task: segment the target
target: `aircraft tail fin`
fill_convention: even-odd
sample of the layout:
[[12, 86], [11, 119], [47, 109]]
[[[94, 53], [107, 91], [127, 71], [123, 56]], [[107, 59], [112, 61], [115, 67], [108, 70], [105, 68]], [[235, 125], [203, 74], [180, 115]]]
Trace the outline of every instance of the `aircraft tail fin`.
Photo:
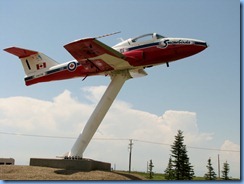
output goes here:
[[58, 63], [44, 54], [36, 51], [30, 50], [25, 49], [16, 47], [12, 47], [4, 49], [5, 51], [17, 56], [18, 56], [21, 61], [26, 75], [28, 76], [35, 75], [49, 69], [49, 68], [58, 64]]

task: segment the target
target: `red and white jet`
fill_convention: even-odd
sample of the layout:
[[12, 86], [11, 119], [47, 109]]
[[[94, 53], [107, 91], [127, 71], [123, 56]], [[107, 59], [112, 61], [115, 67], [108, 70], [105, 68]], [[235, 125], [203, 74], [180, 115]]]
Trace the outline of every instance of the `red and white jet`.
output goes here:
[[117, 71], [128, 70], [132, 77], [139, 75], [146, 75], [146, 73], [143, 69], [157, 65], [167, 63], [167, 67], [169, 62], [170, 62], [190, 56], [200, 52], [207, 48], [207, 43], [204, 41], [185, 38], [171, 38], [162, 36], [156, 33], [150, 33], [134, 38], [128, 39], [112, 47], [110, 47], [99, 41], [97, 39], [105, 36], [93, 38], [86, 38], [74, 41], [64, 46], [64, 48], [76, 59], [74, 60], [60, 64], [47, 56], [40, 52], [16, 47], [5, 48], [4, 50], [19, 57], [21, 61], [26, 75], [25, 80], [26, 86], [42, 82], [47, 82], [56, 80], [60, 80], [78, 77], [82, 77], [85, 78], [89, 76], [100, 75], [104, 75], [106, 76]]
[[25, 79], [26, 85], [31, 85], [36, 83], [67, 79], [77, 77], [84, 77], [98, 75], [111, 75], [111, 81], [108, 87], [89, 119], [82, 132], [77, 139], [71, 150], [64, 155], [63, 158], [78, 159], [83, 157], [83, 153], [119, 92], [126, 80], [139, 76], [143, 76], [147, 75], [144, 69], [153, 66], [166, 63], [168, 67], [170, 62], [190, 56], [200, 52], [207, 48], [207, 43], [204, 41], [185, 38], [168, 38], [155, 33], [147, 34], [135, 38], [131, 38], [121, 42], [113, 47], [110, 47], [99, 41], [97, 39], [108, 35], [92, 38], [81, 39], [70, 43], [64, 46], [67, 51], [76, 59], [67, 63], [59, 64], [47, 56], [39, 52], [15, 47], [11, 47], [4, 50], [19, 57], [25, 70], [26, 75]]

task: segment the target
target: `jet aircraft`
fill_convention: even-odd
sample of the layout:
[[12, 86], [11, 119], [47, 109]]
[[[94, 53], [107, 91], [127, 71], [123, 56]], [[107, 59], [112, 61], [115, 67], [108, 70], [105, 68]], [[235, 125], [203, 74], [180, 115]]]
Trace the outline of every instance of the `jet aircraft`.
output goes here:
[[168, 67], [170, 62], [175, 61], [195, 54], [200, 52], [207, 48], [207, 43], [204, 41], [185, 38], [172, 38], [163, 36], [156, 33], [147, 34], [125, 40], [112, 47], [108, 46], [97, 39], [105, 36], [80, 39], [63, 46], [75, 59], [75, 60], [60, 64], [44, 54], [40, 52], [17, 47], [12, 47], [4, 49], [6, 51], [19, 57], [22, 63], [26, 75], [25, 78], [25, 83], [27, 86], [42, 82], [47, 82], [56, 80], [60, 80], [78, 77], [83, 77], [83, 79], [89, 76], [100, 75], [104, 75], [106, 76], [117, 71], [128, 70], [131, 76], [131, 77], [143, 75], [146, 75], [145, 68], [166, 63]]
[[67, 159], [78, 159], [83, 158], [83, 153], [88, 145], [100, 124], [126, 80], [133, 78], [147, 75], [144, 69], [150, 67], [162, 64], [169, 66], [169, 63], [198, 53], [207, 48], [207, 43], [204, 41], [186, 38], [175, 38], [167, 37], [154, 33], [147, 34], [125, 40], [112, 47], [108, 46], [97, 39], [107, 36], [112, 35], [117, 33], [113, 33], [111, 34], [89, 38], [85, 38], [71, 42], [63, 47], [76, 59], [59, 65], [57, 62], [40, 52], [16, 47], [5, 48], [4, 50], [19, 57], [22, 63], [26, 75], [25, 78], [25, 82], [27, 86], [37, 83], [81, 77], [84, 79], [89, 76], [102, 75], [111, 76], [111, 81], [107, 89], [91, 115], [82, 132], [78, 137], [71, 150], [61, 157]]

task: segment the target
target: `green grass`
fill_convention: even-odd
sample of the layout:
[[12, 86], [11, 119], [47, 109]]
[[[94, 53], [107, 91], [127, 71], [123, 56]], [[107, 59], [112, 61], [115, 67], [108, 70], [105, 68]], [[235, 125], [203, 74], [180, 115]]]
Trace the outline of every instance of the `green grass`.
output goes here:
[[[138, 175], [139, 175], [149, 180], [166, 180], [164, 177], [164, 174], [160, 173], [155, 173], [153, 174], [153, 178], [151, 179], [149, 177], [149, 173], [143, 172], [138, 172], [132, 171], [134, 172], [130, 172]], [[192, 179], [195, 181], [201, 181], [205, 180], [206, 181], [204, 177], [197, 176]], [[241, 180], [236, 178], [235, 178], [231, 178], [231, 180]], [[218, 178], [217, 180], [219, 180]]]
[[151, 179], [149, 177], [149, 173], [141, 172], [137, 172], [134, 171], [130, 173], [136, 174], [142, 176], [147, 179], [149, 180], [165, 180], [164, 177], [164, 175], [159, 173], [155, 173], [153, 174], [153, 178]]
[[[147, 180], [155, 180], [155, 181], [160, 180], [167, 180], [164, 178], [164, 174], [160, 173], [155, 173], [153, 174], [153, 178], [151, 179], [149, 177], [149, 173], [144, 172], [132, 171], [130, 174], [135, 174], [141, 176]], [[192, 179], [195, 181], [204, 181], [202, 180], [208, 181], [203, 177], [197, 176]], [[129, 173], [127, 172], [129, 171], [119, 171], [121, 172], [129, 174]], [[231, 180], [241, 180], [236, 178], [235, 178], [231, 178]], [[217, 180], [219, 180], [218, 178]]]

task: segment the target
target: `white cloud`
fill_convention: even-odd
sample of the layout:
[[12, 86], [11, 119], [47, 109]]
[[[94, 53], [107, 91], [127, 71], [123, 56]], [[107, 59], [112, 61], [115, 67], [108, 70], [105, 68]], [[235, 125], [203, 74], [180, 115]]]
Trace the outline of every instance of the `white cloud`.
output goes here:
[[84, 93], [85, 97], [89, 100], [94, 103], [97, 103], [105, 91], [106, 90], [106, 86], [86, 86], [88, 87], [83, 87], [82, 90]]
[[228, 163], [230, 167], [230, 171], [229, 176], [232, 176], [233, 178], [233, 174], [235, 177], [235, 173], [239, 173], [240, 176], [240, 145], [234, 143], [229, 140], [225, 140], [220, 149], [226, 151], [222, 151], [220, 154], [221, 171], [222, 169], [223, 171], [223, 162], [224, 164], [227, 160], [227, 164]]
[[[10, 97], [12, 98], [0, 99], [0, 103], [1, 119], [0, 118], [1, 128], [5, 127], [3, 126], [15, 128], [20, 128], [23, 130], [31, 131], [36, 128], [38, 128], [35, 126], [42, 126], [41, 122], [46, 122], [48, 114], [44, 113], [47, 112], [49, 108], [50, 110], [51, 103], [26, 97]], [[53, 128], [53, 122], [49, 118], [48, 122], [50, 127]]]
[[77, 128], [83, 129], [80, 127], [83, 126], [89, 114], [93, 108], [91, 105], [81, 103], [72, 98], [70, 92], [66, 90], [61, 94], [54, 98], [53, 101], [47, 101], [39, 100], [27, 97], [15, 97], [0, 99], [0, 108], [1, 114], [0, 119], [1, 129], [9, 129], [18, 130], [23, 133], [53, 134], [60, 135], [64, 134], [65, 135], [69, 134], [70, 136], [75, 130], [76, 134], [80, 131]]
[[111, 134], [115, 137], [123, 137], [146, 140], [165, 143], [172, 143], [176, 134], [178, 130], [182, 130], [184, 132], [185, 138], [186, 143], [193, 145], [198, 144], [203, 141], [208, 141], [212, 139], [212, 134], [206, 133], [199, 133], [196, 121], [196, 113], [192, 112], [167, 110], [162, 116], [158, 116], [147, 112], [141, 111], [134, 109], [128, 103], [128, 105], [123, 102], [117, 101], [115, 106], [113, 107], [108, 115], [108, 120], [102, 126], [107, 126], [111, 129], [106, 134]]
[[225, 140], [222, 146], [221, 145], [221, 150], [233, 150], [240, 151], [240, 146], [234, 143], [229, 140]]
[[[81, 88], [89, 102], [87, 103], [81, 102], [77, 99], [71, 96], [71, 92], [67, 90], [50, 101], [39, 100], [27, 97], [13, 97], [0, 99], [0, 122], [1, 132], [16, 132], [28, 134], [51, 135], [77, 137], [84, 126], [96, 104], [106, 88], [105, 86], [91, 87]], [[213, 133], [201, 133], [197, 125], [197, 116], [195, 112], [169, 110], [165, 112], [160, 116], [143, 111], [133, 109], [132, 104], [120, 100], [116, 100], [98, 129], [94, 137], [99, 138], [120, 138], [144, 140], [163, 143], [171, 145], [178, 130], [184, 131], [185, 144], [200, 147], [202, 143], [210, 142], [213, 138]], [[24, 162], [28, 164], [29, 157], [37, 155], [41, 157], [55, 156], [63, 154], [71, 149], [75, 139], [68, 140], [62, 139], [51, 139], [9, 136], [0, 134], [3, 138], [0, 140], [4, 150], [4, 155], [8, 156], [10, 154], [19, 159], [22, 158], [28, 160]], [[110, 161], [117, 164], [117, 169], [127, 169], [128, 153], [128, 140], [109, 141], [93, 140], [88, 146], [85, 152], [85, 157]], [[146, 161], [153, 158], [156, 161], [163, 164], [159, 166], [155, 166], [155, 169], [162, 173], [166, 167], [170, 151], [170, 146], [147, 144], [139, 141], [134, 141], [133, 155], [137, 155], [133, 160], [135, 170], [145, 170]], [[228, 149], [236, 149], [235, 144], [227, 140], [222, 147]], [[21, 146], [18, 147], [10, 145], [14, 145], [21, 140]], [[8, 138], [8, 143], [4, 142]], [[24, 163], [16, 160], [16, 162]], [[197, 165], [198, 163], [192, 164]]]

